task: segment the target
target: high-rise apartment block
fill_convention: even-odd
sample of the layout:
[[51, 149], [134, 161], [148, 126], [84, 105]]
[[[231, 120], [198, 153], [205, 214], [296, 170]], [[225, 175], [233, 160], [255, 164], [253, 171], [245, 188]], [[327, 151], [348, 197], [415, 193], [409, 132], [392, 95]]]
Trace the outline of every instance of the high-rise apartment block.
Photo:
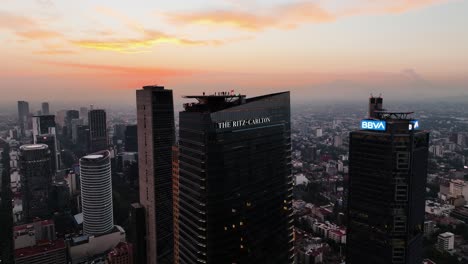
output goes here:
[[83, 215], [83, 232], [85, 235], [94, 236], [105, 234], [113, 230], [114, 226], [113, 215], [112, 186], [111, 170], [110, 155], [109, 151], [102, 151], [80, 158], [80, 165], [81, 187], [81, 195]]

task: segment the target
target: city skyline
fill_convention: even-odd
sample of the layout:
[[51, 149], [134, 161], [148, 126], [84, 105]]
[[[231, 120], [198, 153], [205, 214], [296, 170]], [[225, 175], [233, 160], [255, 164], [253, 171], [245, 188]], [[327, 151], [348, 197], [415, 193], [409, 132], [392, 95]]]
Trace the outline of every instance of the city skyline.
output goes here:
[[463, 27], [467, 20], [468, 1], [434, 0], [400, 1], [350, 1], [345, 4], [333, 1], [192, 1], [188, 4], [175, 1], [154, 3], [149, 1], [137, 4], [104, 1], [75, 4], [50, 0], [21, 1], [4, 0], [0, 12], [0, 33], [3, 37], [2, 56], [10, 63], [0, 66], [0, 88], [9, 92], [0, 101], [4, 102], [21, 99], [28, 101], [82, 101], [92, 92], [94, 103], [117, 102], [135, 104], [133, 90], [146, 84], [165, 85], [173, 89], [175, 98], [201, 90], [214, 91], [220, 88], [256, 95], [287, 90], [292, 90], [292, 100], [331, 100], [338, 92], [349, 101], [371, 92], [403, 98], [412, 97], [432, 98], [466, 96], [468, 39]]

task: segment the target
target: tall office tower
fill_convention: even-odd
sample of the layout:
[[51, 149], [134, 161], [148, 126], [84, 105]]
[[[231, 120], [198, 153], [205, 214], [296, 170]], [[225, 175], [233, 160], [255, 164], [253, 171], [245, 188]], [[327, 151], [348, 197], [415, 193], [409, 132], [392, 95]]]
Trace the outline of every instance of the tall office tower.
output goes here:
[[[33, 135], [33, 139], [34, 141], [38, 135], [52, 134], [56, 134], [56, 129], [55, 116], [53, 115], [42, 115], [40, 116], [33, 116], [32, 119]], [[35, 141], [33, 142], [36, 143]]]
[[49, 217], [48, 199], [49, 192], [52, 182], [52, 176], [50, 151], [47, 145], [43, 144], [36, 144], [32, 145], [24, 145], [20, 147], [19, 165], [22, 185], [23, 203], [23, 216], [28, 221], [32, 220], [37, 217], [39, 218], [46, 219]]
[[422, 263], [422, 247], [425, 210], [425, 193], [428, 159], [428, 146], [429, 132], [419, 130], [419, 121], [409, 118], [410, 112], [390, 112], [382, 110], [381, 106], [377, 109], [371, 108], [376, 100], [382, 104], [382, 98], [372, 98], [370, 100], [369, 119], [361, 121], [361, 130], [350, 132], [349, 178], [348, 201], [348, 221], [346, 263], [356, 264], [361, 263], [389, 264], [400, 263]]
[[179, 229], [179, 150], [178, 146], [173, 146], [172, 153], [172, 186], [173, 198], [173, 216], [174, 222], [173, 226], [174, 230], [173, 229], [174, 235], [174, 264], [180, 264], [179, 247], [179, 240], [180, 236]]
[[128, 241], [132, 244], [134, 248], [133, 252], [134, 256], [133, 259], [134, 263], [143, 264], [147, 263], [146, 244], [145, 235], [146, 237], [146, 223], [145, 219], [146, 217], [144, 208], [138, 203], [132, 203], [130, 209], [129, 220], [129, 224]]
[[25, 133], [25, 129], [29, 128], [28, 127], [29, 109], [29, 103], [25, 101], [18, 101], [18, 123], [19, 123], [22, 135], [23, 137]]
[[47, 145], [50, 152], [50, 156], [51, 170], [52, 174], [54, 174], [60, 166], [59, 165], [59, 160], [60, 162], [59, 156], [57, 143], [57, 139], [55, 134], [43, 134], [45, 135], [40, 135], [36, 136], [35, 140], [35, 144], [43, 144]]
[[71, 138], [73, 143], [76, 144], [77, 144], [78, 138], [78, 127], [84, 125], [84, 120], [80, 118], [81, 119], [76, 119], [72, 120], [71, 125]]
[[106, 112], [100, 108], [95, 110], [90, 110], [88, 115], [90, 134], [90, 152], [93, 152], [105, 150], [108, 148], [108, 137], [107, 133]]
[[[62, 133], [65, 134], [66, 134], [67, 138], [71, 139], [72, 137], [72, 121], [75, 119], [79, 119], [79, 112], [76, 110], [68, 110], [66, 113], [65, 122], [66, 130]], [[67, 133], [64, 133], [65, 132]]]
[[83, 234], [93, 236], [104, 234], [112, 230], [114, 226], [113, 217], [112, 186], [111, 174], [110, 151], [104, 150], [81, 158], [79, 164], [80, 162], [81, 195], [83, 216]]
[[51, 167], [53, 173], [59, 168], [59, 163], [60, 159], [58, 157], [59, 153], [58, 148], [58, 143], [57, 139], [56, 130], [55, 115], [42, 115], [40, 116], [33, 116], [32, 120], [33, 130], [33, 144], [45, 144], [48, 146], [51, 153]]
[[80, 107], [80, 118], [84, 120], [85, 124], [88, 124], [88, 108], [86, 107]]
[[124, 144], [125, 142], [125, 151], [128, 152], [138, 152], [138, 142], [137, 125], [128, 125], [127, 127], [126, 125]]
[[10, 186], [10, 166], [9, 145], [0, 138], [0, 221], [1, 225], [0, 232], [0, 263], [14, 263], [13, 252], [14, 252], [13, 229], [13, 217], [12, 213], [13, 211], [12, 198], [12, 194]]
[[124, 124], [116, 124], [115, 126], [114, 124], [113, 142], [114, 145], [118, 145], [117, 144], [120, 140], [121, 144], [124, 140], [125, 138], [126, 125]]
[[136, 92], [137, 100], [138, 139], [139, 163], [139, 179], [140, 201], [147, 214], [147, 264], [160, 264], [173, 263], [173, 216], [172, 212], [173, 208], [172, 197], [172, 149], [175, 139], [175, 132], [173, 102], [172, 90], [168, 90], [163, 87], [157, 86], [146, 86]]
[[89, 141], [90, 133], [89, 126], [85, 125], [79, 125], [76, 127], [77, 133], [76, 131], [77, 135], [76, 144], [79, 150], [83, 152], [87, 152], [89, 148]]
[[277, 263], [285, 264], [294, 262], [293, 241], [292, 193], [290, 106], [290, 92], [271, 94], [248, 99], [243, 95], [232, 95], [226, 91], [216, 95], [190, 96], [185, 97], [196, 99], [197, 103], [184, 104], [185, 111], [180, 112], [179, 135], [179, 199], [178, 203], [179, 227], [179, 263]]
[[48, 115], [50, 114], [49, 103], [47, 102], [43, 102], [41, 105], [41, 111], [42, 115]]
[[61, 130], [65, 125], [66, 127], [66, 114], [67, 110], [61, 110], [56, 113], [56, 123], [60, 128]]

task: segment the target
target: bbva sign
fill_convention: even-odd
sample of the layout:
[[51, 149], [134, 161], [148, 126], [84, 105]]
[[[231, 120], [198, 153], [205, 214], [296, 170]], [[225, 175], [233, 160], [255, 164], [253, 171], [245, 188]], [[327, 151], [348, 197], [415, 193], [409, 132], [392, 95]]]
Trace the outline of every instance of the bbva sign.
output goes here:
[[386, 131], [386, 121], [380, 120], [361, 120], [361, 129], [370, 130], [382, 131]]

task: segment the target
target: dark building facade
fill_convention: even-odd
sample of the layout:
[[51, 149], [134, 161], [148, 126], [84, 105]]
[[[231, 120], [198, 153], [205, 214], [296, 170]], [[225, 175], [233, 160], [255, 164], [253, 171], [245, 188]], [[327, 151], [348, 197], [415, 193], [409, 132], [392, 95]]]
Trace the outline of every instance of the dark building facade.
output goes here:
[[48, 115], [50, 114], [49, 103], [47, 102], [43, 102], [41, 105], [41, 111], [42, 115]]
[[179, 151], [178, 146], [173, 146], [172, 161], [172, 179], [173, 207], [174, 231], [173, 229], [174, 235], [174, 264], [180, 264], [179, 249], [179, 210]]
[[190, 96], [185, 98], [197, 99], [196, 103], [184, 104], [185, 111], [180, 112], [179, 151], [179, 166], [178, 229], [179, 263], [220, 263], [288, 264], [294, 262], [293, 241], [292, 192], [290, 106], [290, 92], [273, 94], [247, 99], [242, 95], [230, 95], [227, 91], [216, 95]]
[[133, 246], [133, 263], [143, 264], [147, 263], [146, 244], [146, 238], [145, 240], [146, 232], [146, 217], [144, 208], [138, 203], [133, 203], [130, 208], [129, 221], [129, 241]]
[[422, 247], [425, 210], [425, 191], [427, 172], [429, 132], [419, 130], [419, 122], [408, 117], [410, 113], [399, 113], [384, 111], [382, 107], [382, 98], [371, 98], [369, 110], [370, 119], [361, 121], [361, 130], [350, 132], [349, 180], [348, 195], [348, 221], [346, 263], [356, 264], [361, 263], [389, 264], [400, 263], [422, 263]]
[[137, 91], [138, 146], [139, 168], [139, 180], [140, 202], [145, 209], [147, 216], [147, 263], [156, 264], [160, 264], [173, 263], [173, 216], [172, 185], [172, 149], [175, 139], [175, 133], [173, 99], [172, 91], [160, 86], [146, 86], [142, 89]]
[[125, 145], [125, 151], [128, 152], [138, 152], [138, 140], [137, 125], [129, 125], [127, 126], [126, 126], [124, 143]]
[[49, 193], [52, 183], [52, 175], [50, 153], [48, 146], [44, 144], [37, 144], [33, 145], [24, 145], [20, 147], [19, 165], [22, 183], [23, 205], [23, 215], [26, 220], [30, 221], [37, 217], [43, 219], [47, 219], [49, 215], [48, 200]]
[[40, 135], [36, 136], [36, 141], [35, 139], [36, 144], [44, 144], [48, 146], [50, 152], [50, 156], [51, 170], [53, 174], [58, 168], [59, 170], [59, 160], [60, 162], [59, 156], [57, 152], [57, 148], [56, 143], [57, 145], [56, 135], [50, 134], [46, 134], [44, 135]]
[[53, 115], [41, 115], [39, 116], [34, 116], [33, 119], [33, 132], [35, 135], [39, 135], [52, 133], [56, 126], [55, 120], [55, 116]]
[[29, 128], [28, 127], [29, 115], [30, 114], [29, 107], [29, 103], [25, 101], [18, 101], [18, 123], [19, 123], [22, 135], [23, 137], [25, 133], [25, 129]]
[[14, 260], [13, 251], [14, 253], [13, 228], [13, 217], [12, 213], [13, 209], [12, 200], [12, 193], [10, 187], [10, 164], [9, 147], [7, 143], [0, 139], [0, 227], [0, 263], [10, 264], [14, 264]]
[[99, 109], [90, 110], [88, 115], [90, 134], [90, 152], [95, 152], [105, 150], [108, 148], [107, 122], [106, 118], [106, 114], [105, 110]]
[[77, 119], [79, 119], [80, 113], [79, 115], [79, 111], [75, 110], [68, 110], [66, 113], [65, 120], [65, 124], [66, 128], [63, 132], [65, 135], [66, 133], [67, 138], [71, 139], [72, 137], [72, 120]]

